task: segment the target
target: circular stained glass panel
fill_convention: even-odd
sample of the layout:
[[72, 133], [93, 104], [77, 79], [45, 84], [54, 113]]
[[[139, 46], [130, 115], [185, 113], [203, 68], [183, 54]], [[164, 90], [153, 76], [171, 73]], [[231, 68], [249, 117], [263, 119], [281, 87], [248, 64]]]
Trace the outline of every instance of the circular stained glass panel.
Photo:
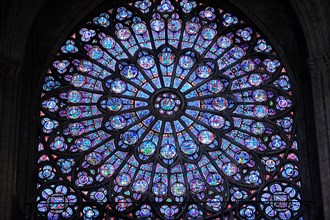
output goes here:
[[248, 21], [242, 21], [234, 9], [227, 10], [221, 1], [155, 0], [132, 1], [109, 1], [105, 3], [75, 29], [59, 49], [42, 81], [39, 157], [37, 209], [44, 218], [57, 219], [90, 219], [114, 217], [128, 219], [201, 219], [205, 218], [242, 219], [295, 219], [301, 216], [300, 168], [295, 130], [295, 111], [294, 88], [288, 72], [270, 41]]

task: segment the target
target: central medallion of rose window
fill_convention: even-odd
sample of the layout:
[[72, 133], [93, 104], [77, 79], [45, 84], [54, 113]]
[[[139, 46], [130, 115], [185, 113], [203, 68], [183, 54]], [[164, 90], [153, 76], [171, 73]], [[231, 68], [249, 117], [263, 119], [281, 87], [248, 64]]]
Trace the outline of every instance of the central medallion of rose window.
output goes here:
[[157, 95], [155, 100], [154, 101], [154, 107], [156, 111], [162, 115], [168, 116], [175, 115], [181, 108], [182, 102], [179, 97], [179, 96], [171, 92], [164, 92]]

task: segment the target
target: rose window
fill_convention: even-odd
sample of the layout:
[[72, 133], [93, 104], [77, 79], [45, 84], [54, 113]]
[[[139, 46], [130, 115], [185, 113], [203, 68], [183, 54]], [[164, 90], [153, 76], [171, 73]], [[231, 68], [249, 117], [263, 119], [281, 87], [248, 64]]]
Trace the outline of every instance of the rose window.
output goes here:
[[207, 1], [167, 0], [156, 1], [143, 0], [108, 3], [98, 9], [85, 21], [80, 23], [61, 46], [43, 78], [40, 115], [41, 131], [39, 147], [37, 208], [39, 215], [52, 219], [64, 218], [99, 219], [111, 217], [126, 219], [235, 219], [290, 219], [299, 218], [302, 210], [299, 173], [298, 145], [295, 139], [294, 88], [290, 76], [275, 48], [265, 36], [247, 20], [241, 20], [236, 12], [228, 11], [225, 5], [215, 5]]

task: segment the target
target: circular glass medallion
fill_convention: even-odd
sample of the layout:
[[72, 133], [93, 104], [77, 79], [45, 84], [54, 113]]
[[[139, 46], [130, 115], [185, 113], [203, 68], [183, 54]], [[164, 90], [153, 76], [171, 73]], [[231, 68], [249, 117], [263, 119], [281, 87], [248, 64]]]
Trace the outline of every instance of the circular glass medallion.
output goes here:
[[86, 138], [80, 138], [76, 141], [76, 145], [79, 150], [84, 151], [88, 150], [92, 145], [92, 144], [91, 140], [90, 140]]
[[147, 27], [146, 26], [144, 23], [140, 22], [141, 23], [137, 23], [133, 25], [133, 31], [137, 34], [143, 34], [147, 31]]
[[118, 79], [114, 80], [111, 84], [111, 90], [115, 93], [119, 94], [124, 92], [125, 91], [127, 86], [125, 82], [121, 80]]
[[108, 99], [107, 104], [107, 109], [110, 111], [119, 111], [121, 109], [123, 105], [121, 99], [119, 98], [113, 97], [115, 98], [112, 98]]
[[256, 149], [259, 145], [260, 143], [258, 139], [254, 137], [251, 136], [249, 137], [246, 139], [245, 138], [245, 143], [244, 141], [245, 146], [252, 150]]
[[211, 173], [207, 175], [206, 179], [209, 185], [214, 186], [220, 185], [222, 182], [223, 181], [221, 175], [217, 173]]
[[83, 96], [82, 96], [81, 92], [74, 90], [70, 91], [67, 94], [67, 98], [70, 103], [77, 103], [81, 101]]
[[255, 69], [255, 65], [253, 61], [249, 60], [244, 60], [243, 62], [242, 60], [241, 67], [244, 71], [249, 72]]
[[252, 95], [253, 99], [258, 102], [262, 102], [266, 101], [268, 97], [267, 98], [267, 93], [263, 90], [261, 89], [257, 89], [259, 90], [255, 90]]
[[204, 191], [205, 189], [205, 184], [203, 180], [201, 179], [193, 179], [190, 183], [190, 189], [191, 189], [193, 193], [199, 193]]
[[110, 121], [110, 123], [111, 127], [118, 130], [122, 129], [126, 126], [126, 122], [127, 123], [125, 118], [121, 115], [115, 115], [117, 116], [113, 116]]
[[136, 180], [133, 184], [133, 190], [138, 193], [143, 193], [147, 191], [148, 187], [148, 182], [146, 180], [138, 179], [140, 180]]
[[132, 145], [136, 143], [138, 141], [139, 137], [137, 133], [133, 131], [129, 131], [125, 132], [123, 135], [122, 133], [122, 137], [121, 137], [124, 143], [128, 145]]
[[73, 123], [69, 125], [69, 129], [71, 134], [74, 136], [78, 136], [84, 133], [85, 129], [84, 125], [82, 123], [76, 122], [78, 123]]
[[93, 47], [88, 53], [89, 56], [93, 59], [100, 59], [103, 55], [103, 51], [98, 47]]
[[128, 186], [129, 185], [131, 181], [131, 177], [126, 173], [120, 173], [116, 178], [116, 182], [119, 186], [124, 187]]
[[204, 29], [203, 29], [201, 34], [204, 39], [207, 40], [211, 40], [215, 37], [216, 33], [216, 31], [214, 29], [210, 28], [206, 28]]
[[204, 144], [208, 145], [206, 144], [211, 144], [213, 142], [214, 138], [214, 134], [212, 132], [208, 131], [201, 131], [198, 135], [198, 139], [200, 143]]
[[136, 67], [132, 65], [129, 65], [125, 67], [124, 68], [121, 72], [121, 73], [124, 77], [128, 79], [132, 79], [136, 77], [138, 73], [138, 71]]
[[165, 52], [160, 54], [159, 55], [159, 59], [160, 63], [166, 66], [169, 66], [174, 62], [175, 56], [173, 53]]
[[217, 42], [219, 46], [220, 47], [224, 49], [229, 47], [232, 43], [232, 40], [229, 38], [225, 36], [221, 36], [217, 41]]
[[67, 108], [67, 117], [71, 119], [76, 119], [80, 117], [81, 113], [81, 109], [77, 106], [71, 106]]
[[131, 33], [129, 29], [127, 28], [121, 28], [123, 29], [119, 29], [116, 33], [116, 34], [119, 39], [124, 41], [125, 40], [129, 39], [131, 37]]
[[142, 142], [139, 148], [140, 153], [146, 156], [150, 156], [154, 154], [156, 150], [156, 144], [152, 141], [146, 141]]
[[167, 186], [163, 183], [156, 183], [152, 188], [153, 193], [157, 196], [161, 197], [166, 195], [167, 193]]
[[241, 58], [245, 55], [245, 51], [241, 48], [237, 46], [233, 48], [230, 50], [230, 52], [231, 56], [236, 59], [240, 59]]
[[222, 128], [225, 124], [225, 120], [222, 116], [216, 115], [212, 115], [214, 116], [210, 117], [209, 122], [210, 126], [216, 129], [218, 129]]
[[174, 109], [175, 107], [175, 102], [173, 98], [163, 98], [160, 102], [160, 108], [164, 110], [165, 111], [169, 111]]
[[107, 178], [107, 177], [111, 177], [114, 173], [115, 171], [115, 167], [111, 164], [104, 164], [100, 167], [99, 171], [101, 175]]
[[158, 32], [162, 31], [165, 27], [165, 22], [164, 24], [163, 20], [156, 19], [151, 21], [151, 26], [152, 30], [153, 30], [157, 32]]
[[251, 127], [251, 131], [255, 134], [260, 135], [264, 133], [266, 129], [264, 124], [261, 122], [254, 122]]
[[154, 61], [153, 57], [149, 56], [145, 56], [141, 57], [138, 61], [139, 65], [144, 69], [151, 69], [155, 64], [155, 59]]
[[218, 97], [214, 99], [212, 103], [214, 109], [220, 111], [222, 111], [228, 108], [228, 100], [226, 98], [220, 97]]
[[209, 66], [205, 65], [201, 65], [197, 68], [196, 72], [198, 77], [203, 78], [203, 79], [207, 78], [212, 74], [212, 70]]
[[235, 155], [235, 160], [238, 161], [236, 162], [240, 164], [244, 164], [248, 162], [249, 162], [250, 157], [248, 153], [244, 151], [238, 151]]
[[197, 145], [192, 141], [186, 141], [182, 143], [180, 147], [181, 147], [182, 154], [183, 152], [184, 154], [189, 156], [193, 155], [198, 152], [199, 149]]
[[185, 184], [179, 183], [174, 183], [171, 187], [171, 193], [175, 196], [183, 196], [185, 193], [186, 189], [184, 185]]
[[106, 37], [104, 38], [100, 41], [100, 42], [103, 47], [107, 49], [112, 49], [116, 44], [115, 40], [111, 37]]
[[169, 19], [168, 26], [169, 30], [173, 31], [171, 32], [176, 32], [180, 30], [182, 25], [182, 22], [180, 20], [172, 19], [170, 21]]
[[186, 25], [185, 29], [188, 34], [192, 35], [197, 34], [200, 28], [200, 25], [198, 23], [188, 22]]
[[248, 80], [249, 83], [253, 86], [259, 86], [262, 82], [263, 81], [262, 76], [261, 76], [258, 74], [251, 74]]
[[238, 171], [238, 169], [236, 165], [232, 163], [226, 163], [225, 165], [224, 163], [223, 170], [224, 174], [228, 176], [232, 176], [236, 174]]
[[76, 87], [81, 87], [86, 83], [86, 79], [85, 76], [79, 74], [75, 74], [75, 76], [74, 74], [71, 80], [71, 84]]
[[85, 159], [86, 159], [87, 162], [92, 165], [96, 165], [100, 163], [102, 159], [102, 155], [100, 153], [96, 152], [92, 152], [88, 154]]
[[163, 146], [162, 147], [160, 151], [160, 155], [165, 159], [169, 160], [175, 158], [177, 154], [176, 148], [175, 146], [170, 144], [167, 144]]
[[184, 69], [189, 69], [193, 67], [194, 63], [194, 59], [192, 57], [184, 55], [185, 56], [181, 56], [179, 60], [179, 65]]
[[253, 111], [254, 115], [259, 118], [263, 118], [267, 116], [268, 114], [268, 108], [265, 106], [261, 105], [257, 105], [257, 107], [256, 105]]
[[157, 95], [154, 101], [154, 109], [162, 115], [168, 116], [173, 115], [180, 110], [181, 106], [181, 99], [175, 94], [171, 92], [165, 92]]
[[222, 82], [219, 80], [211, 80], [208, 84], [208, 90], [213, 93], [218, 93], [222, 91], [224, 86]]

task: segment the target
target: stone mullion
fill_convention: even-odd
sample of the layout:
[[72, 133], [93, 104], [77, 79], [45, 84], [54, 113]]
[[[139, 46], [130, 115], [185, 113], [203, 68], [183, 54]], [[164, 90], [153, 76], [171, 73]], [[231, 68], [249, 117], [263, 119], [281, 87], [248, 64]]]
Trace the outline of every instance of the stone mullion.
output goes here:
[[317, 141], [316, 146], [318, 150], [321, 181], [323, 202], [324, 214], [324, 219], [330, 219], [330, 192], [329, 188], [330, 178], [330, 78], [329, 73], [330, 75], [329, 55], [325, 54], [324, 56], [319, 56], [311, 57], [308, 62], [312, 84], [314, 105], [315, 119], [315, 124]]
[[37, 80], [31, 77], [24, 77], [24, 71], [22, 78], [22, 82], [25, 82], [22, 86], [21, 108], [19, 113], [22, 118], [19, 130], [20, 134], [20, 138], [19, 143], [22, 147], [18, 153], [17, 183], [19, 183], [17, 186], [17, 193], [16, 197], [18, 206], [24, 213], [24, 218], [29, 219], [34, 219], [33, 205], [36, 187], [36, 175], [37, 169], [36, 165], [37, 163], [36, 158], [38, 133], [37, 130], [38, 99], [35, 95]]
[[0, 132], [0, 199], [0, 215], [5, 217], [3, 219], [9, 219], [11, 215], [11, 209], [16, 189], [16, 176], [17, 160], [18, 138], [18, 128], [20, 119], [18, 114], [20, 97], [20, 82], [17, 76], [20, 69], [6, 62], [7, 61], [0, 60], [0, 76], [1, 100], [0, 107], [1, 105]]

